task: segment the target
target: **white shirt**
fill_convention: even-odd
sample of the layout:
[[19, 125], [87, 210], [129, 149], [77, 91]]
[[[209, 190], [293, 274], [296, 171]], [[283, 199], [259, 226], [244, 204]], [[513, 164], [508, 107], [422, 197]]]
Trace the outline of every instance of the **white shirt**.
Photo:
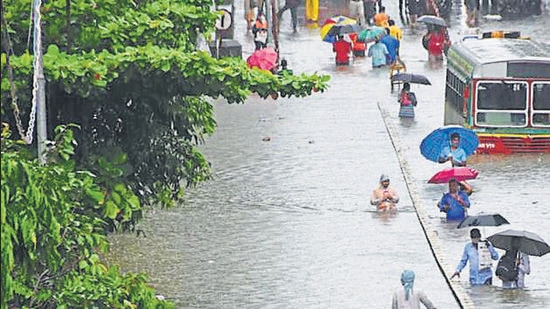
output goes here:
[[422, 303], [426, 308], [431, 309], [436, 309], [432, 303], [422, 291], [416, 291], [413, 289], [411, 289], [408, 300], [405, 300], [405, 291], [404, 286], [396, 290], [393, 296], [392, 305], [392, 309], [420, 309], [420, 303]]

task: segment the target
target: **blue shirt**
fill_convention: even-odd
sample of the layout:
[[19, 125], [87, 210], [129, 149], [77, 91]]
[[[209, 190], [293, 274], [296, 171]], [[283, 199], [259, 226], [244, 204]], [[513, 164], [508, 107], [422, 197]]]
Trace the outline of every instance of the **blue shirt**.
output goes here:
[[[481, 285], [485, 284], [488, 280], [492, 278], [492, 269], [490, 268], [479, 269], [479, 253], [474, 244], [471, 242], [465, 245], [462, 257], [456, 269], [457, 272], [461, 272], [469, 261], [470, 266], [469, 275], [469, 280], [471, 285]], [[499, 256], [498, 253], [492, 245], [489, 245], [488, 248], [491, 255], [491, 260], [498, 260]]]
[[389, 54], [388, 59], [390, 64], [396, 61], [400, 44], [399, 40], [390, 35], [386, 35], [380, 39], [380, 42], [384, 44], [387, 48]]
[[456, 199], [452, 197], [451, 193], [444, 194], [438, 205], [441, 211], [445, 211], [444, 206], [449, 204], [450, 209], [446, 211], [446, 216], [447, 220], [460, 220], [464, 219], [466, 214], [465, 207], [468, 208], [470, 207], [470, 202], [467, 193], [459, 190], [457, 193], [459, 197], [466, 205], [464, 206], [459, 203]]
[[465, 151], [460, 147], [458, 147], [454, 150], [451, 149], [451, 146], [445, 146], [440, 153], [439, 158], [440, 159], [444, 159], [448, 157], [450, 155], [452, 155], [453, 166], [464, 166], [466, 162], [467, 158]]
[[368, 51], [368, 56], [373, 58], [372, 59], [372, 63], [373, 67], [376, 67], [386, 65], [387, 63], [386, 55], [389, 53], [387, 47], [382, 43], [378, 42], [378, 43], [371, 45]]

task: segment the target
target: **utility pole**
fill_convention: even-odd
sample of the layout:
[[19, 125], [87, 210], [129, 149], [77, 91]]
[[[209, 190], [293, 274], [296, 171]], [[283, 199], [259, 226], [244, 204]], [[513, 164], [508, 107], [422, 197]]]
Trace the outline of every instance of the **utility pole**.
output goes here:
[[34, 47], [33, 45], [34, 53], [34, 61], [33, 96], [38, 100], [37, 109], [37, 145], [39, 162], [42, 164], [46, 164], [46, 147], [47, 135], [45, 85], [45, 78], [43, 72], [42, 44], [41, 17], [40, 11], [42, 0], [34, 0], [33, 10], [34, 32]]

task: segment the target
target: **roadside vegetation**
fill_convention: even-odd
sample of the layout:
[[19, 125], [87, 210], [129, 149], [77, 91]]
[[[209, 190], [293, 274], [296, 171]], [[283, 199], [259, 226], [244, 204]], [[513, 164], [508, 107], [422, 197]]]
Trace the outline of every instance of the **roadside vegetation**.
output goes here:
[[34, 125], [26, 125], [35, 115], [33, 100], [33, 50], [31, 0], [2, 0], [1, 108], [2, 130], [1, 252], [2, 274], [1, 309], [11, 306], [37, 308], [170, 308], [174, 304], [157, 299], [144, 274], [123, 274], [116, 266], [106, 266], [100, 259], [100, 253], [108, 249], [107, 233], [117, 230], [133, 231], [145, 207], [152, 205], [171, 207], [184, 197], [185, 189], [210, 178], [209, 160], [196, 149], [216, 128], [212, 100], [224, 100], [229, 104], [243, 103], [253, 92], [261, 97], [304, 97], [327, 89], [329, 77], [315, 73], [278, 76], [256, 69], [250, 70], [241, 58], [216, 59], [204, 52], [194, 50], [198, 35], [212, 33], [216, 14], [210, 11], [211, 0], [104, 0], [100, 1], [74, 0], [44, 1], [41, 8], [41, 31], [43, 38], [43, 68], [46, 81], [48, 144], [47, 162], [41, 165], [36, 156], [36, 140], [32, 144], [22, 141]]

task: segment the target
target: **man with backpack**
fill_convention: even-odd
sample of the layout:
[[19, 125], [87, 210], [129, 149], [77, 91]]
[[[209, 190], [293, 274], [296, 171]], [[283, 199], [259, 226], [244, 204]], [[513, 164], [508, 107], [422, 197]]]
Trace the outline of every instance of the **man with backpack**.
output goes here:
[[530, 274], [530, 267], [529, 256], [522, 252], [518, 251], [518, 245], [514, 243], [514, 238], [512, 245], [512, 249], [506, 251], [506, 252], [499, 261], [496, 268], [495, 273], [502, 281], [502, 287], [507, 289], [520, 288], [524, 288], [525, 286], [524, 280], [526, 275]]

